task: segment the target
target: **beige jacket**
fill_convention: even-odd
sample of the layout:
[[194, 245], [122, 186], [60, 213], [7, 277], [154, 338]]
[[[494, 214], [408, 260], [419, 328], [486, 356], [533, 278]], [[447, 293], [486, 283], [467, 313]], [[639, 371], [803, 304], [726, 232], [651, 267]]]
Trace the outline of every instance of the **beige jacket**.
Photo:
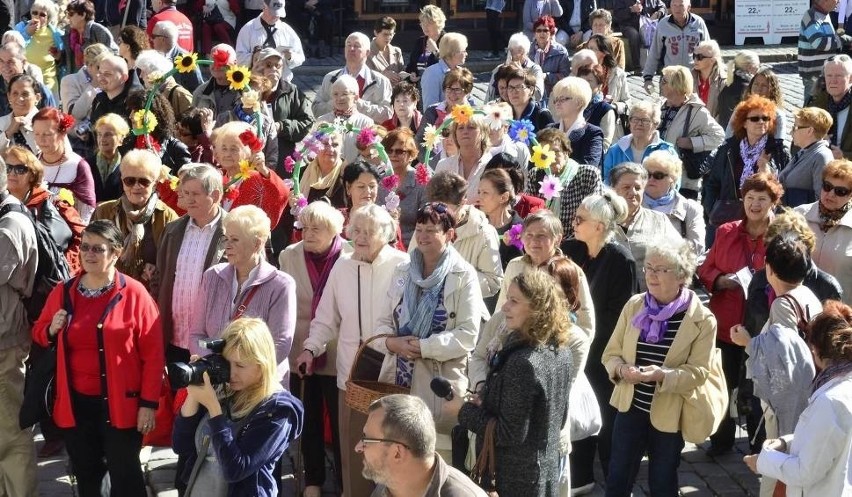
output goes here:
[[[716, 319], [710, 311], [701, 304], [694, 294], [685, 317], [665, 358], [663, 368], [665, 375], [664, 380], [657, 384], [651, 405], [650, 422], [657, 430], [668, 433], [675, 433], [680, 430], [681, 413], [685, 398], [693, 394], [694, 390], [705, 382], [709, 375], [710, 361], [715, 342], [716, 330]], [[644, 304], [645, 293], [633, 295], [624, 307], [601, 360], [615, 386], [610, 402], [619, 412], [628, 412], [633, 400], [634, 386], [619, 378], [617, 371], [622, 364], [635, 364], [637, 343], [641, 331], [630, 323], [633, 317], [638, 314]], [[713, 423], [712, 413], [708, 411], [707, 418], [688, 420], [692, 423]]]
[[819, 268], [835, 276], [843, 289], [843, 302], [852, 306], [852, 210], [846, 213], [837, 225], [832, 228], [827, 232], [823, 232], [820, 226], [818, 201], [814, 203], [797, 206], [794, 210], [804, 215], [810, 227], [816, 236], [816, 245], [812, 253], [812, 258]]
[[[392, 114], [391, 102], [392, 86], [389, 80], [381, 74], [365, 66], [362, 71], [365, 80], [363, 93], [356, 103], [357, 111], [365, 115], [377, 123], [381, 123], [389, 119]], [[331, 86], [341, 74], [345, 74], [345, 67], [327, 73], [323, 79], [321, 87], [315, 98], [312, 109], [315, 116], [321, 116], [333, 111], [333, 106], [331, 100]]]
[[[707, 108], [694, 92], [688, 96], [686, 102], [680, 108], [672, 121], [661, 138], [665, 141], [676, 145], [677, 139], [683, 136], [689, 136], [692, 143], [692, 151], [697, 152], [712, 151], [722, 144], [725, 138], [724, 130], [713, 117]], [[701, 179], [690, 179], [683, 173], [681, 180], [681, 187], [694, 190], [701, 191]], [[684, 133], [687, 112], [689, 107], [693, 107], [686, 135]]]

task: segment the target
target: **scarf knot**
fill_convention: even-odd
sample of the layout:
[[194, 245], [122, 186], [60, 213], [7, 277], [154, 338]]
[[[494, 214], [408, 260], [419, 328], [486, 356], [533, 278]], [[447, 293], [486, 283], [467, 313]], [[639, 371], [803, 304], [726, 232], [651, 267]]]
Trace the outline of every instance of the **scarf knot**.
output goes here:
[[670, 303], [662, 305], [652, 296], [650, 292], [646, 292], [643, 307], [640, 311], [632, 320], [632, 325], [640, 330], [640, 335], [639, 340], [646, 343], [656, 344], [661, 340], [664, 335], [668, 325], [668, 320], [674, 315], [684, 311], [689, 307], [692, 297], [692, 292], [682, 287], [677, 297]]
[[743, 138], [740, 142], [740, 154], [744, 165], [739, 184], [742, 186], [747, 178], [756, 173], [756, 165], [760, 155], [764, 152], [768, 139], [768, 134], [761, 137], [754, 145], [750, 145], [747, 138]]
[[644, 196], [643, 202], [644, 206], [653, 210], [671, 205], [677, 197], [677, 188], [671, 188], [663, 195], [657, 199], [652, 198], [646, 193]]

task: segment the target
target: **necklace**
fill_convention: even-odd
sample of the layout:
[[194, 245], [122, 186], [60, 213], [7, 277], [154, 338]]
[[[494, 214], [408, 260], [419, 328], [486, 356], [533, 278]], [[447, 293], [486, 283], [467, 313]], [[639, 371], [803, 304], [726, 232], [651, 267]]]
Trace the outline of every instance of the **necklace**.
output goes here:
[[48, 181], [48, 185], [53, 185], [57, 183], [58, 177], [60, 175], [62, 167], [64, 167], [64, 163], [63, 165], [55, 166], [52, 165], [51, 167], [55, 167], [56, 168], [56, 172], [52, 180]]
[[55, 165], [60, 163], [64, 161], [66, 157], [65, 158], [65, 153], [64, 151], [60, 152], [59, 158], [55, 161], [51, 161], [46, 158], [46, 153], [42, 150], [41, 159], [42, 163], [45, 165]]

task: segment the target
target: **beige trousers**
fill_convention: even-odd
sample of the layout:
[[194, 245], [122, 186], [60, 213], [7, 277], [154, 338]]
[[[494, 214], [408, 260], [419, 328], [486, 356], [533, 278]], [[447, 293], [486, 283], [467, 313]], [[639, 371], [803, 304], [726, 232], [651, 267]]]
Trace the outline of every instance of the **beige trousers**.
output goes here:
[[37, 495], [36, 484], [36, 465], [32, 429], [21, 430], [18, 425], [18, 415], [23, 399], [25, 371], [24, 362], [29, 354], [29, 342], [27, 345], [0, 350], [0, 497], [33, 497]]
[[352, 409], [345, 404], [345, 390], [339, 390], [339, 428], [341, 448], [341, 469], [344, 497], [369, 497], [375, 487], [374, 483], [364, 478], [362, 474], [363, 463], [362, 456], [354, 450], [363, 433], [363, 428], [367, 420], [366, 415]]
[[[777, 419], [773, 410], [761, 400], [761, 405], [764, 409], [764, 420], [766, 435], [766, 440], [774, 439], [780, 437], [779, 433]], [[759, 496], [762, 497], [772, 497], [776, 484], [777, 480], [766, 476], [761, 476]]]

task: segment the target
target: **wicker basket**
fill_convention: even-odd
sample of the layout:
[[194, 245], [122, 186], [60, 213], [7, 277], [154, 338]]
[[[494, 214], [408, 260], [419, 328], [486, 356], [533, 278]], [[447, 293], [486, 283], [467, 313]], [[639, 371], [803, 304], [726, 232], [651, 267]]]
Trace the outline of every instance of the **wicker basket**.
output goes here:
[[370, 405], [376, 400], [385, 396], [395, 394], [409, 394], [411, 389], [391, 384], [377, 381], [363, 380], [353, 380], [352, 375], [365, 347], [374, 340], [381, 338], [393, 337], [395, 335], [387, 334], [383, 334], [372, 337], [367, 340], [360, 346], [356, 356], [346, 384], [345, 401], [350, 408], [367, 415]]

